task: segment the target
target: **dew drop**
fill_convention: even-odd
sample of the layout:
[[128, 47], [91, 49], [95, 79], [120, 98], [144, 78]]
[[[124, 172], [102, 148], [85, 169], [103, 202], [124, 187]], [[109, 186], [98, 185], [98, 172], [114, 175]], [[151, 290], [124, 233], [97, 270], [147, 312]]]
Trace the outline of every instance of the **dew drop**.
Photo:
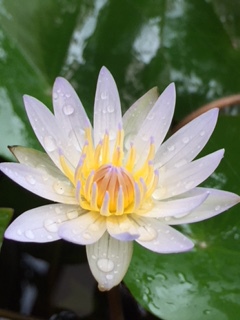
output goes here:
[[83, 233], [83, 238], [87, 240], [90, 240], [92, 237], [90, 233], [86, 231], [86, 232]]
[[89, 230], [94, 231], [95, 231], [95, 232], [99, 230], [99, 226], [96, 224], [92, 224], [89, 226]]
[[107, 274], [106, 277], [107, 280], [112, 280], [113, 279], [113, 275], [111, 274]]
[[58, 231], [58, 227], [56, 223], [52, 220], [50, 219], [46, 219], [44, 222], [44, 227], [48, 230], [46, 231], [52, 232], [56, 232]]
[[78, 211], [74, 210], [72, 210], [66, 213], [67, 217], [67, 218], [71, 220], [72, 219], [74, 219], [78, 217]]
[[188, 137], [184, 137], [182, 140], [183, 143], [185, 144], [189, 143], [190, 139]]
[[185, 184], [185, 189], [187, 189], [187, 190], [193, 187], [194, 183], [194, 181], [190, 181]]
[[53, 187], [56, 193], [59, 194], [63, 194], [65, 190], [64, 188], [64, 184], [59, 181], [55, 181], [53, 185]]
[[53, 238], [51, 235], [47, 235], [47, 239], [50, 240], [54, 239]]
[[168, 151], [172, 152], [173, 151], [175, 150], [175, 146], [173, 145], [167, 147]]
[[112, 260], [104, 258], [99, 258], [97, 262], [97, 267], [98, 265], [99, 270], [108, 273], [106, 272], [111, 272], [114, 268], [114, 262]]
[[33, 230], [26, 230], [24, 233], [27, 238], [31, 240], [33, 240], [35, 237], [33, 232], [31, 231]]
[[139, 236], [138, 240], [143, 241], [151, 241], [155, 239], [156, 237], [157, 239], [157, 232], [154, 228], [147, 226], [143, 226], [145, 227], [140, 227], [139, 234], [140, 232], [140, 238]]
[[108, 93], [103, 91], [101, 94], [101, 98], [102, 100], [106, 100], [108, 97]]
[[64, 105], [63, 108], [63, 113], [68, 116], [69, 115], [73, 114], [74, 112], [74, 107], [72, 105], [68, 104], [69, 105]]
[[215, 211], [219, 211], [221, 207], [219, 206], [221, 205], [217, 205], [215, 208]]
[[148, 120], [152, 120], [154, 118], [155, 114], [154, 112], [150, 112], [147, 116], [147, 117]]
[[205, 135], [205, 131], [201, 131], [200, 134], [200, 136], [204, 136]]
[[58, 94], [59, 93], [55, 92], [53, 94], [53, 99], [56, 100], [58, 99]]
[[115, 139], [116, 137], [116, 132], [112, 130], [110, 130], [109, 133], [109, 140], [111, 141]]
[[71, 94], [67, 93], [66, 92], [65, 97], [69, 99], [71, 96]]
[[110, 103], [107, 107], [107, 109], [109, 113], [113, 113], [115, 109], [113, 105], [111, 104]]
[[51, 152], [55, 150], [56, 150], [57, 146], [56, 144], [56, 140], [51, 136], [45, 136], [43, 140], [44, 148], [45, 146], [46, 151]]
[[20, 229], [17, 230], [17, 235], [21, 236], [22, 234], [22, 230]]
[[30, 175], [26, 176], [26, 178], [27, 182], [31, 184], [32, 185], [33, 185], [37, 182], [36, 181], [33, 177], [32, 175]]

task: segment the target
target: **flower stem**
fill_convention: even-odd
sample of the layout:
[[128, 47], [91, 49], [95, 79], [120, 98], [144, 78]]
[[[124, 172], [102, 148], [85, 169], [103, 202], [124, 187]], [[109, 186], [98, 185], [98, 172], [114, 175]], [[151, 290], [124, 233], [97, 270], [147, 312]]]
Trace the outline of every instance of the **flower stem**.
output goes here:
[[122, 306], [121, 296], [120, 293], [120, 289], [119, 285], [109, 291], [107, 295], [108, 295], [109, 313], [109, 319], [112, 320], [124, 320], [124, 316]]

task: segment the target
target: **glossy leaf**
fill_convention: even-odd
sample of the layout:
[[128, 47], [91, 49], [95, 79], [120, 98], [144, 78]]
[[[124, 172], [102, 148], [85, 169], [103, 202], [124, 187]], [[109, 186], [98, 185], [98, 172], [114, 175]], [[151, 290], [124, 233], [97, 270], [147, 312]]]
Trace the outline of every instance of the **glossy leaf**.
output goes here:
[[13, 213], [13, 209], [7, 208], [0, 208], [0, 248], [1, 248], [3, 236], [6, 229], [12, 217]]

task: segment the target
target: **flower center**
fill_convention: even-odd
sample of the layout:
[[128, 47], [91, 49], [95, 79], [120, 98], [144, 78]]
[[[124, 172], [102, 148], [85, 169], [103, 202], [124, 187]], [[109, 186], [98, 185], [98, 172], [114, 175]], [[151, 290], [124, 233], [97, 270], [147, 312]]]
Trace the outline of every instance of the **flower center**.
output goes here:
[[86, 141], [78, 164], [75, 169], [71, 167], [70, 163], [66, 158], [61, 150], [59, 150], [60, 161], [63, 171], [76, 188], [76, 197], [81, 207], [90, 211], [96, 211], [105, 216], [126, 214], [135, 212], [141, 209], [144, 202], [149, 199], [156, 187], [158, 180], [158, 171], [154, 171], [153, 167], [154, 147], [153, 141], [150, 138], [148, 155], [141, 168], [135, 169], [136, 157], [136, 150], [132, 144], [124, 158], [123, 143], [124, 134], [121, 128], [118, 129], [115, 145], [111, 145], [109, 138], [109, 134], [106, 132], [102, 140], [94, 147], [91, 134], [91, 128], [85, 129]]
[[114, 166], [110, 164], [106, 164], [97, 169], [94, 175], [93, 183], [96, 183], [97, 189], [98, 190], [97, 203], [98, 207], [101, 207], [106, 197], [109, 203], [109, 211], [112, 212], [122, 213], [133, 201], [134, 197], [134, 181], [130, 174], [123, 168]]

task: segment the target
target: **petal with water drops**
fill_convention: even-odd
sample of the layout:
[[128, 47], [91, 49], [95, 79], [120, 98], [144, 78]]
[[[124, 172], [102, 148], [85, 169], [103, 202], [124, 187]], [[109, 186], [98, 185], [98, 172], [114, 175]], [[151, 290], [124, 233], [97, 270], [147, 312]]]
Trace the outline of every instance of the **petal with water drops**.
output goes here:
[[114, 146], [118, 128], [122, 125], [122, 118], [120, 100], [117, 87], [115, 82], [110, 72], [103, 66], [99, 74], [95, 98], [94, 109], [94, 142], [96, 146], [103, 137], [106, 132], [109, 134], [110, 146], [110, 150], [112, 151]]
[[78, 207], [69, 205], [55, 204], [51, 205], [48, 205], [29, 210], [25, 212], [14, 220], [7, 229], [5, 233], [6, 238], [18, 241], [27, 242], [49, 242], [54, 241], [60, 239], [60, 238], [57, 232], [60, 225], [69, 219], [68, 216], [68, 212], [76, 212], [76, 217], [78, 214]]
[[209, 139], [215, 127], [217, 121], [218, 113], [218, 109], [213, 109], [196, 118], [179, 130], [173, 135], [165, 142], [161, 146], [156, 154], [154, 161], [156, 168], [161, 168], [165, 170], [175, 167], [179, 167], [193, 160], [200, 152], [203, 148]]
[[106, 224], [105, 217], [103, 217], [97, 212], [87, 212], [76, 219], [67, 222], [60, 227], [59, 232], [60, 237], [66, 240], [74, 243], [83, 245], [87, 244], [91, 244], [99, 240], [102, 236], [106, 229]]
[[240, 202], [240, 197], [233, 193], [225, 191], [215, 189], [207, 188], [196, 188], [198, 189], [206, 191], [210, 194], [209, 195], [205, 202], [204, 202], [197, 208], [191, 212], [187, 215], [183, 216], [175, 216], [168, 219], [168, 224], [173, 225], [198, 222], [212, 217], [221, 213], [222, 212], [227, 210], [233, 206]]
[[168, 225], [156, 219], [143, 218], [135, 219], [139, 226], [140, 237], [136, 240], [139, 244], [152, 251], [160, 253], [174, 253], [187, 251], [193, 248], [194, 245], [192, 241], [179, 232]]
[[85, 128], [91, 127], [90, 122], [79, 98], [75, 91], [68, 81], [63, 78], [59, 77], [55, 81], [53, 88], [53, 100], [54, 112], [57, 122], [62, 129], [62, 132], [68, 142], [68, 146], [71, 147], [71, 151], [72, 159], [74, 166], [77, 165], [79, 158], [79, 154], [82, 150], [85, 140]]
[[164, 171], [162, 172], [159, 168], [159, 177], [158, 186], [154, 192], [152, 196], [156, 199], [161, 200], [181, 194], [186, 192], [194, 188], [201, 183], [211, 175], [217, 167], [223, 157], [224, 151], [223, 149], [215, 152], [192, 162], [188, 163], [183, 166], [179, 168], [174, 168], [171, 170]]
[[120, 241], [111, 237], [106, 231], [105, 234], [96, 242], [94, 244], [88, 245], [86, 247], [87, 256], [90, 268], [93, 275], [98, 283], [98, 286], [101, 291], [106, 291], [111, 289], [120, 283], [125, 275], [129, 266], [131, 260], [133, 249], [133, 242]]

